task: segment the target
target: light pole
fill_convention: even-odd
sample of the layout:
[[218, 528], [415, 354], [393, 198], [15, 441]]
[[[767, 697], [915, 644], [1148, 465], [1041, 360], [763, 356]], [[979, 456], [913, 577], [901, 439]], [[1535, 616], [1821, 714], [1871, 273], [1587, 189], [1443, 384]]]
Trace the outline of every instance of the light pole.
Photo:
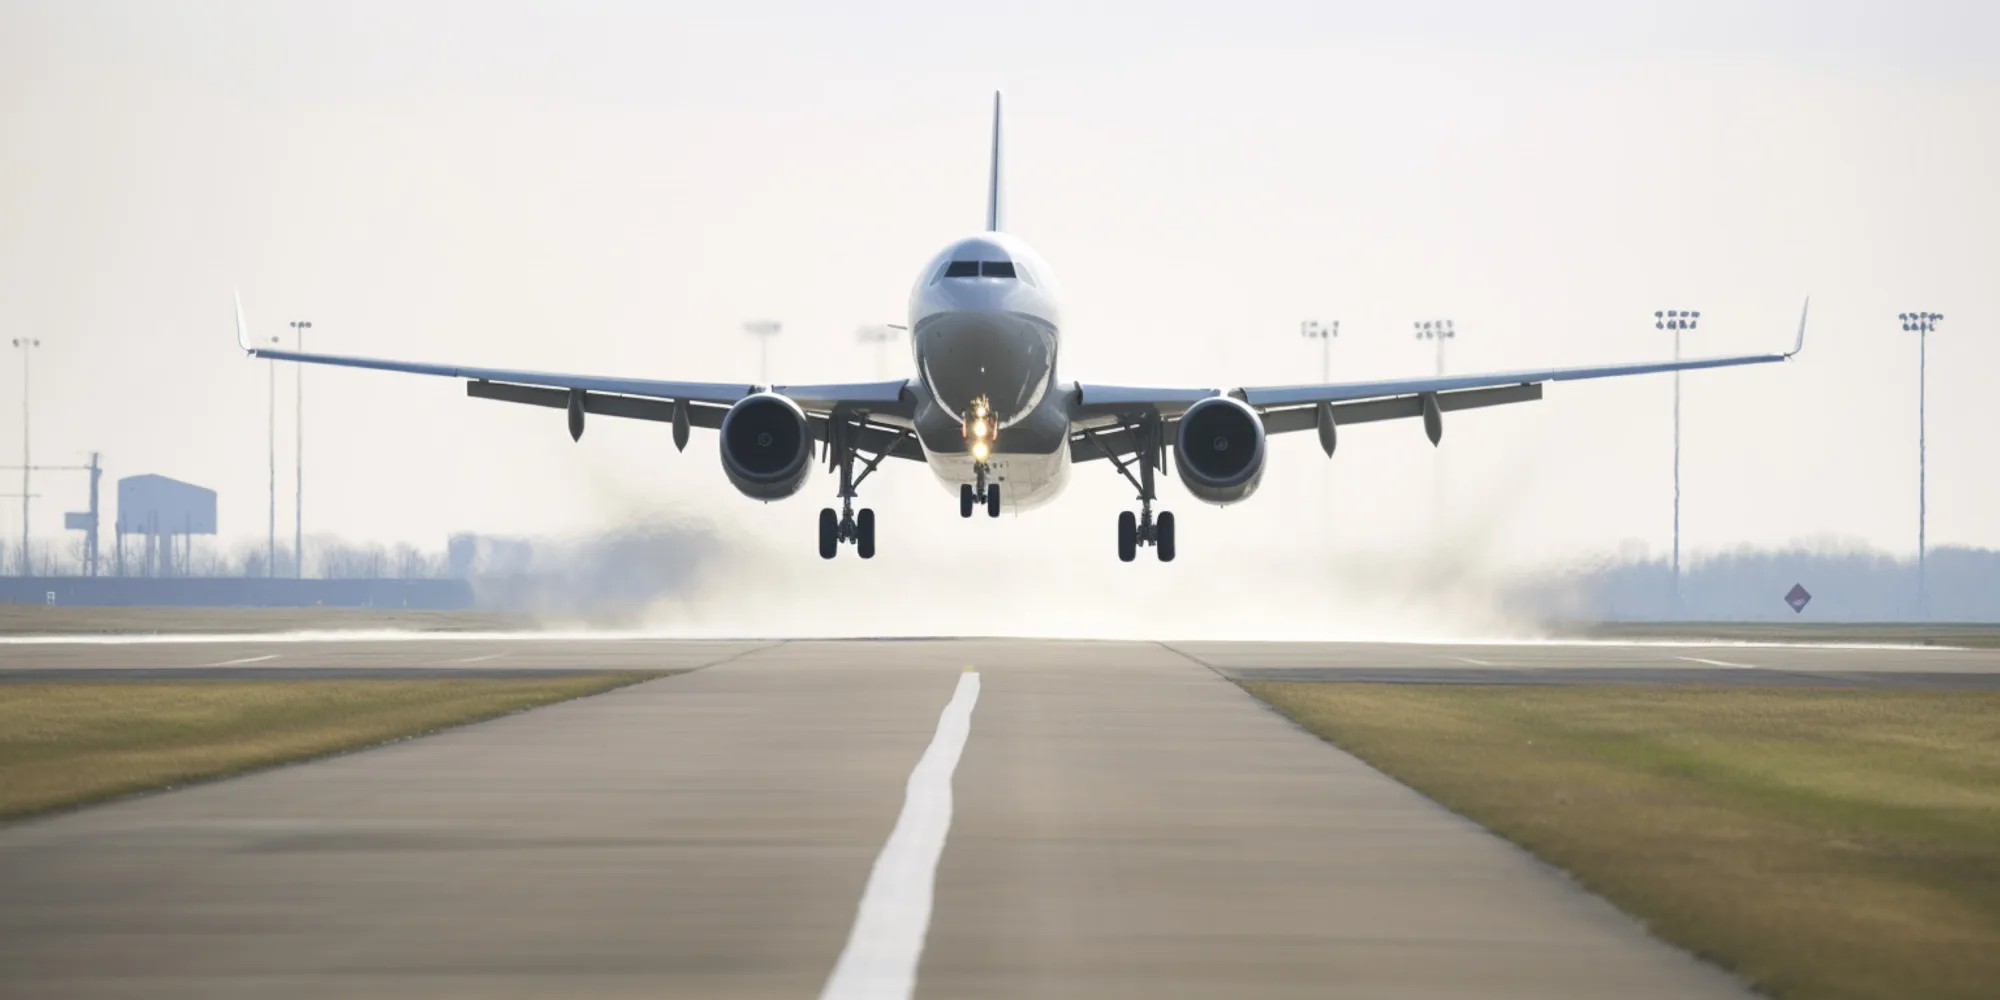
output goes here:
[[771, 385], [768, 369], [769, 353], [769, 344], [772, 338], [782, 332], [782, 324], [775, 320], [753, 320], [743, 324], [743, 331], [757, 338], [760, 345], [760, 383], [767, 387]]
[[[1441, 378], [1445, 371], [1445, 349], [1448, 341], [1455, 339], [1455, 328], [1452, 320], [1414, 322], [1416, 339], [1434, 341], [1436, 346], [1436, 375]], [[1445, 491], [1445, 472], [1441, 454], [1434, 470], [1433, 522], [1441, 520]]]
[[[266, 361], [269, 368], [269, 413], [268, 436], [269, 458], [269, 533], [267, 543], [267, 577], [274, 578], [276, 573], [275, 556], [275, 532], [276, 528], [275, 483], [276, 456], [275, 451], [275, 361]], [[277, 337], [271, 337], [270, 342], [275, 345], [280, 341]]]
[[[1300, 322], [1300, 335], [1307, 340], [1318, 340], [1322, 346], [1322, 385], [1330, 381], [1330, 349], [1332, 341], [1337, 338], [1340, 324], [1338, 320], [1323, 323], [1319, 321], [1307, 320]], [[1322, 477], [1322, 517], [1318, 519], [1321, 527], [1321, 538], [1323, 543], [1329, 541], [1332, 528], [1330, 470]], [[1323, 442], [1332, 439], [1323, 437]]]
[[31, 351], [42, 345], [38, 338], [18, 337], [11, 340], [12, 345], [22, 351], [22, 388], [23, 438], [22, 471], [23, 481], [21, 493], [22, 525], [19, 559], [21, 576], [31, 576], [30, 546], [29, 537], [30, 529], [31, 473], [30, 435], [29, 431]]
[[[304, 557], [303, 544], [303, 378], [304, 364], [297, 364], [296, 369], [295, 457], [296, 461], [295, 507], [295, 578], [303, 578]], [[289, 325], [295, 330], [296, 350], [303, 354], [303, 333], [313, 327], [311, 321], [292, 321]]]
[[[1673, 376], [1673, 482], [1671, 571], [1676, 615], [1682, 614], [1682, 602], [1680, 556], [1680, 503], [1681, 499], [1680, 476], [1681, 430], [1681, 372], [1675, 371]], [[1674, 359], [1677, 363], [1682, 357], [1682, 332], [1697, 328], [1700, 311], [1666, 310], [1655, 312], [1656, 329], [1674, 331]]]
[[1926, 519], [1927, 507], [1926, 484], [1926, 429], [1925, 412], [1927, 377], [1927, 336], [1944, 317], [1940, 314], [1925, 312], [1899, 313], [1905, 332], [1919, 332], [1919, 510], [1918, 533], [1918, 604], [1920, 617], [1928, 617]]
[[886, 377], [887, 372], [885, 361], [886, 345], [895, 339], [903, 328], [890, 325], [866, 325], [857, 329], [856, 334], [857, 341], [866, 344], [874, 344], [876, 349], [876, 373], [878, 378]]
[[1320, 340], [1322, 347], [1322, 383], [1330, 382], [1330, 344], [1338, 337], [1340, 323], [1337, 319], [1328, 323], [1308, 320], [1300, 322], [1300, 333], [1303, 338]]
[[1448, 320], [1418, 322], [1414, 324], [1416, 339], [1434, 341], [1436, 345], [1436, 374], [1441, 377], [1445, 370], [1445, 350], [1446, 342], [1455, 338], [1455, 331], [1452, 321]]

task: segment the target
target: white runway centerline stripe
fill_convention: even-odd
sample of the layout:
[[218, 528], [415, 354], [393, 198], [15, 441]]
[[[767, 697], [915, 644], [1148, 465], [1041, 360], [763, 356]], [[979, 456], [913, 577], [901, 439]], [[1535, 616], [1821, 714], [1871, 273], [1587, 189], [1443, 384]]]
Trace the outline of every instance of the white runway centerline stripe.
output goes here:
[[1693, 657], [1683, 656], [1677, 658], [1682, 660], [1711, 666], [1720, 667], [1746, 669], [1757, 669], [1752, 665]]
[[277, 658], [278, 654], [265, 655], [225, 661], [208, 665], [214, 667], [236, 666], [268, 661]]
[[822, 1000], [888, 1000], [911, 997], [931, 915], [936, 870], [951, 822], [953, 810], [952, 778], [970, 731], [971, 717], [981, 686], [978, 672], [963, 672], [952, 698], [943, 711], [935, 735], [908, 779], [904, 807], [871, 872], [848, 940], [820, 996]]

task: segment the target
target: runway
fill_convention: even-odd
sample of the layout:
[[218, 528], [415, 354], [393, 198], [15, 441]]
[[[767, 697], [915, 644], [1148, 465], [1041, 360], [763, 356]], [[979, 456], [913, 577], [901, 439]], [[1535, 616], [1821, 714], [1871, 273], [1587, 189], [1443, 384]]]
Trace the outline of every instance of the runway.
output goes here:
[[[487, 996], [916, 997], [1747, 996], [1732, 979], [1667, 946], [1542, 864], [1293, 726], [1236, 687], [1225, 674], [1417, 682], [1484, 677], [1738, 682], [1761, 673], [1828, 683], [1993, 685], [2000, 652], [1807, 647], [1138, 643], [1005, 640], [792, 642], [469, 638], [423, 640], [0, 644], [0, 678], [216, 677], [630, 669], [683, 672], [615, 692], [348, 755], [0, 828], [0, 996]], [[888, 963], [910, 943], [914, 992], [839, 993], [833, 972], [857, 948]], [[867, 899], [890, 903], [881, 934], [856, 932]], [[948, 756], [951, 709], [966, 711], [958, 756]]]
[[867, 660], [878, 651], [913, 643], [944, 645], [971, 659], [992, 653], [1032, 656], [1040, 648], [1062, 646], [1097, 651], [1109, 659], [1164, 649], [1233, 679], [1392, 683], [1554, 684], [1567, 683], [1672, 684], [1698, 683], [1974, 689], [2000, 687], [2000, 648], [1815, 643], [1611, 642], [1592, 641], [1452, 643], [1191, 641], [1158, 643], [1000, 639], [912, 640], [697, 640], [577, 635], [420, 633], [407, 637], [253, 636], [116, 637], [104, 640], [0, 638], [0, 681], [117, 680], [146, 678], [261, 679], [320, 677], [514, 676], [576, 671], [629, 670], [676, 672], [720, 664], [779, 645], [808, 646]]

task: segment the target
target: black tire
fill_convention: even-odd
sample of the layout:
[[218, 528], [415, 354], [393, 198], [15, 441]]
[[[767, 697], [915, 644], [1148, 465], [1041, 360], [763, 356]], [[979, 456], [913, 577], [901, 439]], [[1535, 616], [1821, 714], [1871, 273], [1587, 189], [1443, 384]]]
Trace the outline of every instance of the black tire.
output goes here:
[[856, 514], [857, 553], [861, 559], [871, 559], [875, 553], [875, 516], [872, 509], [864, 508]]
[[819, 553], [823, 559], [833, 559], [838, 551], [838, 516], [832, 508], [823, 508], [819, 517]]
[[972, 486], [968, 484], [961, 484], [960, 498], [961, 518], [971, 518], [976, 500]]
[[1156, 522], [1156, 536], [1155, 545], [1159, 562], [1172, 562], [1175, 557], [1175, 519], [1173, 513], [1163, 511], [1158, 514]]
[[1118, 556], [1120, 561], [1129, 563], [1135, 560], [1137, 544], [1137, 523], [1135, 515], [1131, 511], [1120, 512], [1118, 523]]
[[989, 484], [987, 488], [987, 510], [989, 517], [998, 518], [1001, 512], [1001, 503], [1000, 488], [998, 484]]

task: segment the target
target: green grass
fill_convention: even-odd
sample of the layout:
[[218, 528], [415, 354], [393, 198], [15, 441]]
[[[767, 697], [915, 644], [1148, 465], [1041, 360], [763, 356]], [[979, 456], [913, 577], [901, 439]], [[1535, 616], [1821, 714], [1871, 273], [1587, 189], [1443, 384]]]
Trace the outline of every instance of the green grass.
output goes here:
[[36, 683], [0, 683], [0, 821], [78, 805], [114, 796], [229, 775], [251, 769], [353, 749], [603, 691], [650, 678], [650, 674], [618, 673], [517, 679], [178, 681]]
[[1246, 682], [1247, 689], [1324, 738], [1561, 868], [1671, 940], [1780, 998], [2000, 997], [2000, 693], [1714, 688], [1400, 686]]

